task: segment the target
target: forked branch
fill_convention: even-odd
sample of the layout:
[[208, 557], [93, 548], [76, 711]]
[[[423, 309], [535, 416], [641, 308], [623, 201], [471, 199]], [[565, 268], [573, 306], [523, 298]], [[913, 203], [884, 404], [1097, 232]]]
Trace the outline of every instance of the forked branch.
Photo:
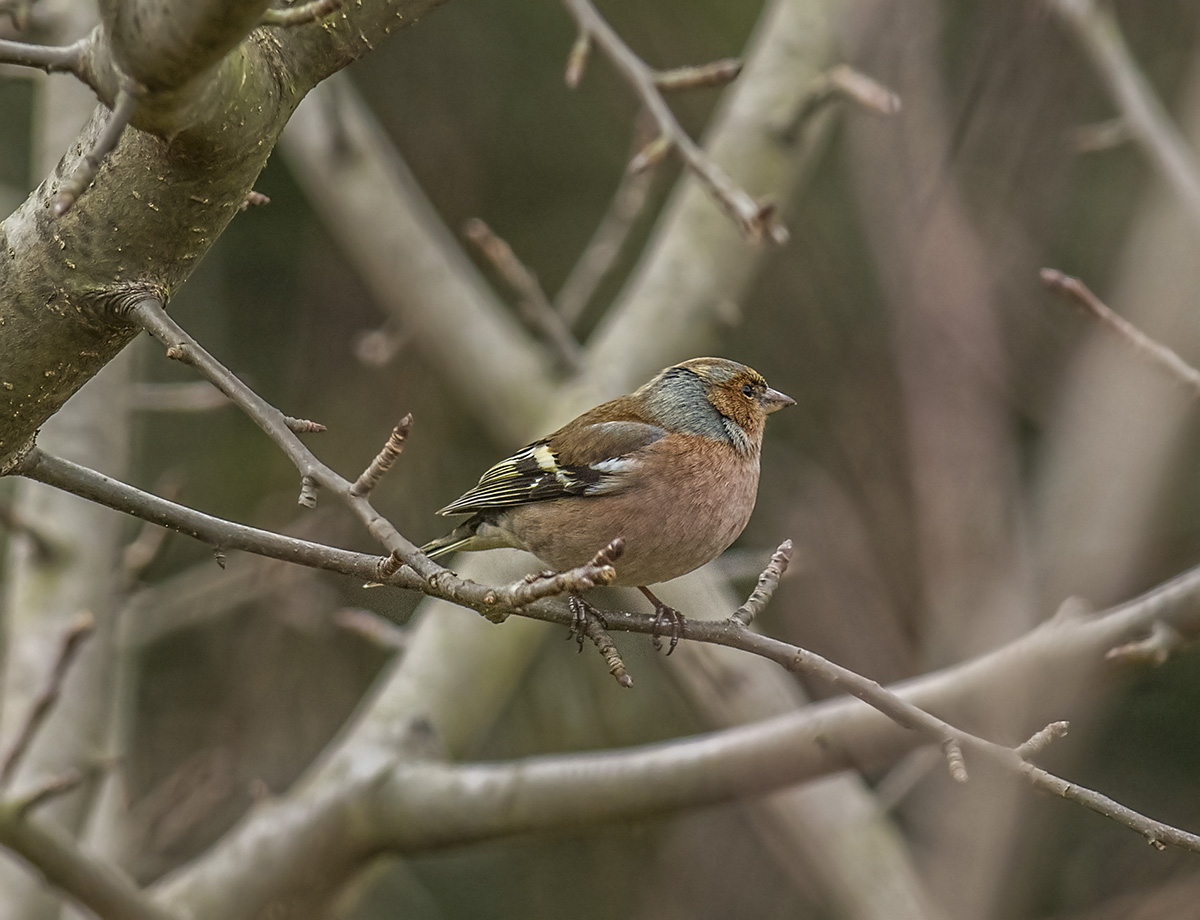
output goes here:
[[587, 48], [594, 42], [605, 54], [633, 89], [658, 126], [660, 138], [650, 143], [657, 147], [651, 156], [638, 156], [650, 164], [667, 149], [676, 150], [689, 170], [700, 180], [712, 197], [735, 221], [746, 237], [755, 242], [770, 241], [782, 245], [788, 238], [787, 230], [779, 220], [774, 205], [758, 201], [738, 184], [696, 144], [682, 127], [663, 98], [659, 83], [661, 75], [635, 54], [588, 0], [562, 0], [578, 25], [580, 36], [572, 51], [572, 65], [568, 69], [568, 83], [581, 76]]

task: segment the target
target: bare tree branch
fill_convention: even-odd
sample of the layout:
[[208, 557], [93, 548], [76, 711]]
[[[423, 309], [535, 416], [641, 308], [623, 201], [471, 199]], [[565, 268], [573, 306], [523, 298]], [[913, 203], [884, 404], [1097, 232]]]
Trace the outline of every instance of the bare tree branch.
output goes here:
[[1048, 268], [1041, 271], [1042, 282], [1050, 289], [1069, 299], [1111, 332], [1130, 345], [1134, 352], [1165, 373], [1172, 379], [1190, 389], [1196, 397], [1200, 397], [1200, 373], [1171, 349], [1154, 340], [1108, 307], [1080, 280], [1057, 270]]
[[90, 613], [84, 613], [73, 623], [62, 637], [60, 647], [50, 673], [44, 686], [34, 701], [10, 748], [0, 762], [0, 787], [8, 785], [25, 752], [61, 694], [62, 686], [79, 649], [84, 641], [92, 632], [94, 620]]
[[645, 108], [652, 114], [664, 139], [679, 153], [689, 170], [700, 179], [715, 200], [734, 220], [748, 239], [755, 242], [769, 241], [781, 244], [787, 241], [787, 231], [778, 220], [775, 207], [757, 201], [731, 178], [716, 162], [703, 152], [681, 127], [660, 93], [657, 74], [641, 60], [599, 14], [589, 0], [564, 0], [564, 4], [576, 21], [581, 31], [602, 49], [625, 79], [631, 84]]
[[92, 182], [105, 158], [115, 149], [132, 118], [138, 102], [139, 90], [123, 87], [118, 94], [115, 105], [93, 147], [85, 156], [69, 179], [60, 188], [54, 206], [54, 215], [60, 217], [67, 213]]
[[0, 39], [0, 62], [39, 69], [49, 74], [60, 73], [69, 73], [92, 88], [96, 88], [95, 81], [87, 65], [88, 53], [91, 48], [91, 39], [85, 38], [68, 45], [57, 46], [33, 44]]
[[466, 237], [490, 263], [516, 295], [518, 306], [528, 326], [551, 346], [559, 363], [567, 370], [575, 372], [580, 368], [581, 350], [564, 317], [551, 305], [535, 275], [521, 262], [506, 241], [497, 236], [483, 220], [474, 217], [466, 222], [463, 232]]
[[1051, 0], [1049, 6], [1071, 30], [1088, 55], [1121, 113], [1126, 127], [1181, 199], [1186, 203], [1192, 219], [1200, 223], [1200, 171], [1194, 153], [1165, 109], [1126, 45], [1111, 5], [1093, 0]]
[[[635, 172], [631, 170], [624, 171], [608, 208], [584, 250], [566, 278], [554, 299], [554, 305], [569, 328], [574, 327], [583, 314], [599, 286], [614, 266], [633, 228], [645, 210], [656, 172], [653, 168]], [[647, 132], [635, 128], [635, 151], [643, 148], [648, 139], [641, 136]], [[638, 118], [639, 128], [648, 119]]]
[[[348, 82], [334, 78], [316, 89], [291, 118], [281, 146], [299, 182], [358, 268], [383, 310], [399, 318], [406, 332], [420, 339], [424, 354], [440, 368], [448, 385], [456, 388], [465, 402], [479, 410], [477, 419], [497, 437], [511, 442], [526, 437], [527, 419], [534, 417], [554, 385], [547, 357], [498, 302], [427, 201], [385, 135]], [[341, 132], [327, 124], [327, 112], [336, 109]], [[340, 136], [344, 150], [334, 140]]]
[[106, 920], [181, 920], [182, 914], [159, 906], [119, 870], [87, 853], [66, 832], [30, 817], [20, 801], [0, 801], [0, 844], [26, 861], [53, 887]]

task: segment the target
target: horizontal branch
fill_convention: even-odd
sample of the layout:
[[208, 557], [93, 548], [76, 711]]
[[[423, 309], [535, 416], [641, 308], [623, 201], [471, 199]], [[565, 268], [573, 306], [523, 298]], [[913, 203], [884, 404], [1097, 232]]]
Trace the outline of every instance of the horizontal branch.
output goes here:
[[49, 74], [60, 73], [72, 74], [95, 91], [96, 85], [86, 64], [91, 46], [91, 38], [83, 38], [69, 45], [58, 46], [42, 45], [0, 39], [0, 63], [36, 68]]
[[[681, 638], [728, 646], [768, 658], [791, 670], [812, 675], [859, 699], [900, 725], [946, 746], [952, 765], [958, 764], [956, 775], [965, 776], [962, 751], [986, 758], [1043, 789], [1078, 802], [1143, 833], [1150, 841], [1177, 845], [1200, 853], [1200, 837], [1143, 816], [1096, 792], [1078, 786], [1028, 763], [1021, 754], [1038, 748], [1031, 741], [1020, 749], [1003, 746], [963, 731], [881, 685], [802, 648], [748, 631], [736, 614], [723, 622], [685, 621], [680, 628]], [[487, 587], [449, 575], [444, 579], [422, 580], [403, 568], [392, 577], [424, 592], [491, 614], [520, 615], [556, 622], [570, 621], [573, 615], [560, 604], [528, 603], [539, 595], [539, 580], [524, 580], [504, 588]], [[1157, 621], [1171, 607], [1178, 607], [1181, 593], [1193, 597], [1200, 588], [1200, 569], [1194, 570], [1109, 615], [1147, 617], [1144, 628]], [[69, 471], [74, 479], [102, 484], [109, 495], [119, 491], [126, 498], [138, 491], [34, 450], [21, 473], [51, 484]], [[457, 824], [461, 843], [497, 834], [495, 814], [490, 819], [480, 805], [470, 829]], [[611, 630], [654, 634], [659, 625], [653, 616], [629, 614], [611, 618]], [[253, 529], [231, 525], [141, 493], [143, 506], [148, 498], [161, 515], [169, 508], [174, 516], [184, 511], [191, 522], [218, 523], [241, 534]], [[318, 553], [327, 565], [337, 554], [347, 561], [356, 555], [271, 534], [268, 542], [285, 541]], [[612, 575], [611, 569], [603, 566], [595, 576], [568, 574], [566, 578], [593, 578], [591, 584], [606, 582]], [[552, 812], [539, 806], [536, 818], [529, 818], [537, 827], [551, 826]], [[354, 559], [354, 574], [360, 574], [364, 565], [376, 566], [373, 556]], [[527, 785], [532, 774], [527, 764], [516, 772]], [[535, 829], [534, 825], [514, 827], [506, 823], [504, 833]], [[764, 576], [769, 580], [780, 566], [775, 557]], [[418, 832], [409, 815], [404, 822], [409, 834]], [[426, 828], [440, 846], [447, 842], [439, 833]], [[669, 795], [658, 802], [658, 808], [671, 807]], [[720, 798], [733, 793], [721, 786]], [[687, 805], [699, 804], [696, 798], [688, 798]], [[616, 802], [617, 811], [630, 806]], [[775, 788], [756, 784], [755, 789]], [[555, 785], [566, 781], [555, 777]]]

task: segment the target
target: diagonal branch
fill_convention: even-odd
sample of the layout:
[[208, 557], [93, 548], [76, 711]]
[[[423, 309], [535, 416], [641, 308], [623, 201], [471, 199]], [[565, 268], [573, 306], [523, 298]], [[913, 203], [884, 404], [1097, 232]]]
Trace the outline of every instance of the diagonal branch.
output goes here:
[[61, 217], [67, 213], [93, 181], [103, 161], [116, 147], [129, 124], [137, 107], [140, 93], [130, 84], [121, 88], [103, 129], [92, 148], [84, 157], [69, 180], [60, 188], [54, 207], [54, 216]]
[[1200, 170], [1194, 153], [1155, 93], [1126, 44], [1111, 5], [1093, 0], [1051, 0], [1050, 7], [1069, 27], [1083, 47], [1122, 114], [1126, 127], [1180, 198], [1185, 202], [1193, 220], [1200, 222]]
[[29, 863], [51, 886], [106, 920], [180, 920], [181, 914], [157, 904], [121, 871], [87, 852], [63, 830], [30, 817], [25, 803], [18, 801], [0, 801], [0, 844]]
[[8, 752], [0, 763], [0, 787], [9, 784], [25, 753], [60, 696], [62, 686], [83, 642], [92, 632], [94, 621], [90, 613], [84, 613], [70, 626], [62, 637], [57, 655], [45, 685], [34, 701]]
[[1151, 338], [1106, 305], [1081, 281], [1058, 270], [1046, 268], [1040, 272], [1043, 283], [1051, 290], [1068, 298], [1107, 329], [1125, 341], [1138, 354], [1174, 380], [1189, 388], [1195, 396], [1200, 397], [1200, 372], [1171, 349]]
[[678, 122], [662, 95], [659, 85], [660, 75], [638, 57], [603, 18], [589, 0], [563, 0], [565, 6], [576, 21], [582, 35], [600, 47], [620, 73], [631, 85], [643, 105], [656, 121], [663, 142], [678, 151], [688, 169], [700, 179], [712, 197], [735, 221], [745, 236], [755, 242], [771, 241], [780, 245], [787, 241], [787, 231], [778, 220], [774, 205], [760, 203], [741, 187], [695, 143]]

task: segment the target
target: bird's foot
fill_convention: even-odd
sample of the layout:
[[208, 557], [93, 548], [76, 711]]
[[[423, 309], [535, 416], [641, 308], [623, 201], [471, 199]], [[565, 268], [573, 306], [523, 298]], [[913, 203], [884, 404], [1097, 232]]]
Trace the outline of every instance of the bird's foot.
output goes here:
[[667, 657], [673, 652], [678, 644], [681, 634], [684, 618], [680, 612], [661, 601], [646, 586], [639, 586], [639, 590], [655, 605], [655, 615], [652, 633], [652, 645], [657, 652], [662, 650], [662, 630], [664, 625], [669, 624], [670, 638]]
[[581, 653], [587, 634], [587, 629], [589, 618], [595, 618], [601, 626], [607, 629], [607, 620], [599, 610], [584, 600], [582, 596], [573, 592], [568, 594], [568, 602], [572, 615], [572, 620], [567, 639], [575, 638]]

